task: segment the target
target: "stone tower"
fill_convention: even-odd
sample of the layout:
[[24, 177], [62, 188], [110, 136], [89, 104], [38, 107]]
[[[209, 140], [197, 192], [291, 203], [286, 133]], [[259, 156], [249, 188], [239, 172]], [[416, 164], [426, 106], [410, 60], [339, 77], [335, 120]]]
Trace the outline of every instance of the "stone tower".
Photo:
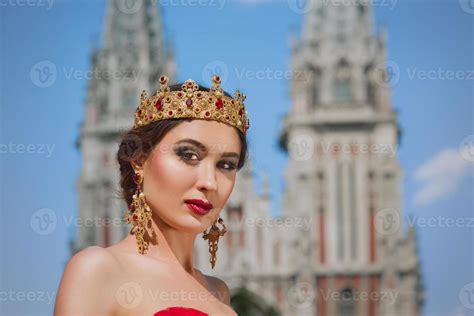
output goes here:
[[[402, 229], [403, 217], [401, 183], [403, 174], [396, 155], [400, 134], [396, 113], [390, 105], [390, 70], [385, 58], [385, 35], [374, 35], [372, 9], [366, 2], [318, 1], [314, 0], [310, 11], [305, 15], [303, 36], [292, 48], [292, 68], [294, 76], [291, 85], [292, 107], [282, 123], [280, 145], [291, 156], [285, 175], [286, 188], [283, 196], [282, 215], [274, 218], [270, 215], [268, 178], [264, 177], [261, 194], [257, 195], [254, 190], [251, 164], [239, 174], [236, 185], [222, 216], [228, 227], [228, 233], [219, 244], [217, 267], [212, 273], [226, 280], [232, 289], [244, 286], [254, 294], [262, 304], [274, 306], [284, 315], [292, 316], [309, 315], [327, 316], [338, 315], [420, 315], [423, 298], [415, 231]], [[197, 260], [206, 272], [210, 273], [206, 245], [201, 245]]]
[[127, 207], [118, 194], [119, 169], [116, 159], [120, 134], [133, 126], [133, 114], [138, 104], [141, 90], [154, 91], [158, 85], [158, 77], [162, 74], [166, 74], [174, 81], [175, 68], [171, 53], [166, 46], [159, 9], [154, 1], [135, 1], [132, 7], [128, 1], [112, 0], [107, 2], [106, 15], [101, 47], [92, 53], [91, 67], [93, 75], [88, 85], [85, 108], [85, 118], [81, 126], [78, 143], [83, 159], [82, 169], [77, 184], [79, 195], [79, 215], [80, 221], [75, 242], [71, 246], [72, 254], [90, 245], [106, 246], [119, 241], [128, 233], [129, 227], [120, 221]]
[[307, 231], [295, 230], [289, 234], [296, 244], [308, 244], [304, 257], [298, 248], [289, 248], [289, 259], [296, 267], [287, 271], [295, 277], [297, 288], [315, 299], [309, 305], [289, 306], [291, 315], [420, 315], [423, 301], [415, 232], [401, 227], [403, 217], [401, 184], [403, 175], [396, 153], [400, 140], [400, 131], [396, 114], [390, 103], [391, 70], [386, 60], [386, 34], [374, 35], [372, 9], [365, 1], [313, 1], [311, 10], [305, 16], [302, 39], [293, 45], [292, 66], [295, 76], [291, 83], [292, 106], [282, 125], [280, 144], [290, 155], [286, 178], [287, 184], [283, 199], [284, 218], [294, 216], [313, 219], [311, 229]]

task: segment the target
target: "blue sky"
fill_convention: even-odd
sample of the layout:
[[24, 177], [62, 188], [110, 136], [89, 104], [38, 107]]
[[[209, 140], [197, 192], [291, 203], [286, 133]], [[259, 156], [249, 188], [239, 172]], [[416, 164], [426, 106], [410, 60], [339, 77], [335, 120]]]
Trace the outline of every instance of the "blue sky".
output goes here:
[[[88, 70], [92, 43], [101, 37], [104, 15], [104, 1], [54, 1], [51, 7], [44, 1], [31, 1], [29, 6], [18, 0], [0, 1], [0, 24], [1, 150], [1, 285], [2, 313], [14, 315], [52, 314], [55, 292], [68, 256], [68, 239], [75, 230], [68, 222], [77, 213], [77, 196], [75, 184], [80, 168], [80, 156], [74, 146], [82, 119], [87, 82], [86, 78], [67, 78], [67, 71], [78, 70], [82, 73]], [[473, 142], [473, 30], [474, 6], [463, 0], [391, 0], [389, 6], [374, 0], [376, 26], [384, 25], [388, 30], [388, 59], [399, 68], [399, 80], [393, 83], [392, 103], [398, 111], [403, 134], [398, 154], [404, 171], [403, 198], [405, 212], [418, 219], [435, 221], [434, 226], [418, 221], [418, 242], [426, 293], [425, 315], [452, 315], [473, 312], [465, 298], [466, 288], [474, 287], [473, 255], [474, 229], [467, 224], [473, 217], [473, 154], [461, 149], [463, 142]], [[228, 68], [227, 90], [242, 89], [247, 95], [247, 106], [252, 125], [249, 134], [252, 161], [257, 177], [263, 169], [271, 175], [273, 215], [280, 213], [280, 198], [284, 185], [282, 179], [288, 157], [276, 148], [281, 116], [289, 109], [288, 81], [274, 78], [258, 79], [238, 76], [239, 71], [284, 71], [288, 69], [290, 57], [289, 34], [300, 31], [303, 16], [291, 10], [287, 1], [245, 1], [203, 6], [190, 5], [191, 1], [182, 1], [185, 5], [166, 5], [161, 9], [168, 36], [172, 39], [178, 67], [178, 79], [196, 78], [203, 82], [203, 73], [217, 64]], [[38, 87], [31, 72], [37, 62], [51, 61], [58, 69], [56, 81], [50, 87]], [[44, 236], [35, 229], [38, 216], [42, 218], [51, 211], [57, 216], [55, 228]], [[443, 227], [447, 218], [465, 222], [455, 227]], [[447, 72], [457, 72], [458, 79], [451, 78]]]

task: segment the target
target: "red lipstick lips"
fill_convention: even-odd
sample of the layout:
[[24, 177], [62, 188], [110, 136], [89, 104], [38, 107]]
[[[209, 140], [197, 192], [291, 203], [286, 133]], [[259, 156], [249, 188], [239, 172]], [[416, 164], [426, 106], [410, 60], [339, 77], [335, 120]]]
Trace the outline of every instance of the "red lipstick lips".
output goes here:
[[186, 200], [185, 202], [191, 210], [198, 214], [203, 215], [208, 214], [213, 207], [213, 205], [212, 204], [203, 200], [197, 199], [189, 199], [191, 200]]

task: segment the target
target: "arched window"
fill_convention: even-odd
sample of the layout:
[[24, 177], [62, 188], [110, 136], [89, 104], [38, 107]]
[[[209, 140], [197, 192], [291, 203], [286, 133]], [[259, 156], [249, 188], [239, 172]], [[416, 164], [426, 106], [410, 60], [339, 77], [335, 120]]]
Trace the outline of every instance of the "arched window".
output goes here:
[[314, 67], [310, 68], [310, 76], [309, 81], [310, 83], [308, 87], [310, 107], [315, 107], [320, 103], [320, 99], [321, 79], [320, 81], [321, 75], [321, 70], [318, 68], [312, 68]]
[[351, 74], [349, 64], [345, 60], [341, 60], [336, 67], [334, 85], [334, 94], [336, 102], [348, 102], [352, 100]]
[[367, 9], [366, 5], [364, 4], [360, 3], [357, 5], [358, 13], [359, 17], [362, 18], [363, 18], [366, 13]]
[[373, 67], [372, 65], [368, 65], [365, 69], [364, 73], [366, 82], [366, 101], [369, 105], [374, 106], [375, 104], [375, 86], [373, 78]]

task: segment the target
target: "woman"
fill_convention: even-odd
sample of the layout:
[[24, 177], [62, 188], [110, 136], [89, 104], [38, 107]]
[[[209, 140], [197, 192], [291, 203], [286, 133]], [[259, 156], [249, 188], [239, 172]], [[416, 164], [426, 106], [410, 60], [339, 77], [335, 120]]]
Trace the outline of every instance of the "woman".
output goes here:
[[117, 154], [121, 175], [121, 185], [123, 196], [130, 207], [125, 217], [132, 227], [129, 235], [118, 243], [106, 248], [94, 246], [86, 248], [73, 256], [66, 266], [57, 295], [55, 310], [56, 315], [237, 315], [230, 306], [230, 296], [228, 286], [218, 278], [204, 275], [194, 267], [193, 258], [194, 242], [197, 235], [204, 231], [203, 238], [209, 242], [210, 262], [213, 269], [216, 261], [217, 243], [226, 230], [225, 225], [219, 216], [233, 189], [237, 171], [242, 168], [247, 158], [246, 134], [249, 124], [244, 104], [245, 96], [238, 92], [232, 97], [221, 89], [219, 76], [213, 76], [213, 86], [209, 89], [200, 86], [191, 80], [169, 87], [167, 76], [161, 76], [159, 90], [148, 98], [145, 91], [142, 92], [140, 104], [136, 110], [134, 127], [124, 135]]

